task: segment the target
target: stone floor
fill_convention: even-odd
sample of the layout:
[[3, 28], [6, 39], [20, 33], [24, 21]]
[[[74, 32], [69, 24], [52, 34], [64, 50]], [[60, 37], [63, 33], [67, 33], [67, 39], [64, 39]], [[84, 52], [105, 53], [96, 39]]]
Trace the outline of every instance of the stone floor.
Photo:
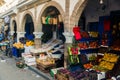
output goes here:
[[0, 80], [54, 80], [49, 78], [44, 77], [45, 75], [46, 74], [42, 73], [41, 72], [36, 70], [32, 68], [33, 69], [29, 69], [29, 67], [25, 67], [24, 69], [18, 69], [20, 68], [16, 67], [15, 62], [16, 64], [16, 60], [13, 58], [9, 58], [5, 56], [1, 56], [0, 54]]

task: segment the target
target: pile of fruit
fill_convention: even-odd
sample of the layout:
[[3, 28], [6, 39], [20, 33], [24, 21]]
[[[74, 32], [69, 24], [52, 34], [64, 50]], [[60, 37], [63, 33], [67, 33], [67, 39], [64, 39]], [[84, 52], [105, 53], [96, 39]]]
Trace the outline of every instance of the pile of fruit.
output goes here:
[[93, 41], [89, 42], [89, 47], [92, 48], [97, 48], [98, 46], [98, 42], [96, 41]]
[[98, 65], [96, 65], [92, 67], [92, 69], [97, 71], [98, 72], [107, 72], [109, 70]]
[[[75, 71], [70, 73], [69, 75], [69, 79], [72, 80], [84, 80], [84, 78], [89, 76], [89, 72], [82, 70], [77, 70]], [[87, 79], [86, 78], [86, 80], [87, 80]]]
[[102, 59], [103, 60], [110, 62], [114, 62], [113, 63], [117, 62], [117, 61], [119, 57], [118, 55], [109, 53], [105, 53]]
[[34, 44], [34, 42], [32, 41], [27, 41], [26, 44], [26, 46], [33, 46]]
[[89, 32], [90, 37], [98, 37], [98, 32]]
[[20, 42], [16, 43], [14, 43], [13, 46], [14, 47], [18, 49], [23, 49], [24, 48], [24, 44], [23, 44]]
[[87, 49], [88, 48], [88, 44], [85, 42], [79, 42], [78, 45], [79, 48], [82, 49]]
[[99, 66], [109, 70], [112, 70], [114, 66], [114, 63], [109, 62], [105, 61], [101, 61], [99, 65]]
[[93, 67], [94, 66], [90, 63], [85, 64], [83, 65], [85, 69], [89, 69]]
[[69, 76], [68, 76], [70, 72], [69, 70], [65, 69], [59, 69], [61, 70], [57, 70], [56, 79], [54, 80], [69, 80]]
[[96, 56], [93, 54], [89, 57], [89, 61], [91, 61], [96, 60]]
[[89, 34], [87, 32], [83, 31], [81, 31], [81, 34], [82, 38], [89, 38]]
[[113, 69], [115, 64], [118, 60], [119, 56], [115, 54], [109, 53], [105, 53], [98, 66], [94, 66], [93, 69], [101, 71], [105, 71], [112, 70]]

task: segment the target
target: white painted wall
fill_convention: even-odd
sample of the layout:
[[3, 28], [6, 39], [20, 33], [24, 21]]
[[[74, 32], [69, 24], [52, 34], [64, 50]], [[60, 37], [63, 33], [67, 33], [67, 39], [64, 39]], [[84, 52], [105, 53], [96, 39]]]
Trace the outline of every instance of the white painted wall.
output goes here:
[[[105, 11], [102, 11], [101, 7], [100, 9], [100, 5], [98, 1], [99, 0], [93, 0], [91, 1], [89, 0], [88, 4], [85, 9], [86, 22], [86, 26], [88, 22], [94, 22], [99, 21], [99, 16], [109, 16], [110, 15], [110, 11], [120, 10], [120, 0], [108, 0], [109, 2], [107, 4], [107, 0], [104, 0], [103, 0], [106, 5], [107, 5]], [[106, 2], [105, 3], [105, 1], [106, 1]]]

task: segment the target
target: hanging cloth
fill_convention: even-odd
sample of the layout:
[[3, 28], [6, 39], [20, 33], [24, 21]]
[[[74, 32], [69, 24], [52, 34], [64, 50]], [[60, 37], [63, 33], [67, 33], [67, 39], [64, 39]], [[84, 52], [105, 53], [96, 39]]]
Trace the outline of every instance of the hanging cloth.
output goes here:
[[42, 23], [45, 24], [47, 22], [45, 20], [47, 19], [44, 17], [42, 17]]
[[105, 33], [106, 31], [110, 31], [110, 20], [104, 20], [104, 29]]
[[56, 25], [57, 23], [57, 18], [53, 18], [53, 24]]
[[45, 22], [46, 20], [46, 24], [49, 24], [50, 22], [50, 16], [47, 16]]
[[76, 26], [73, 28], [73, 32], [76, 40], [80, 40], [81, 39], [80, 28], [81, 27]]

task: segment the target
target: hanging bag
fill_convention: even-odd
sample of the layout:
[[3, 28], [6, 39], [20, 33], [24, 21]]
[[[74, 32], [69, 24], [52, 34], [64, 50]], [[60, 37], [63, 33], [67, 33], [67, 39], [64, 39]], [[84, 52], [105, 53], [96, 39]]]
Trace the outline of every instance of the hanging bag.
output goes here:
[[76, 40], [80, 40], [81, 39], [80, 28], [81, 27], [76, 26], [73, 28], [73, 32]]
[[45, 24], [47, 22], [45, 20], [47, 19], [44, 17], [42, 17], [42, 24]]
[[53, 25], [57, 25], [57, 18], [53, 18]]

